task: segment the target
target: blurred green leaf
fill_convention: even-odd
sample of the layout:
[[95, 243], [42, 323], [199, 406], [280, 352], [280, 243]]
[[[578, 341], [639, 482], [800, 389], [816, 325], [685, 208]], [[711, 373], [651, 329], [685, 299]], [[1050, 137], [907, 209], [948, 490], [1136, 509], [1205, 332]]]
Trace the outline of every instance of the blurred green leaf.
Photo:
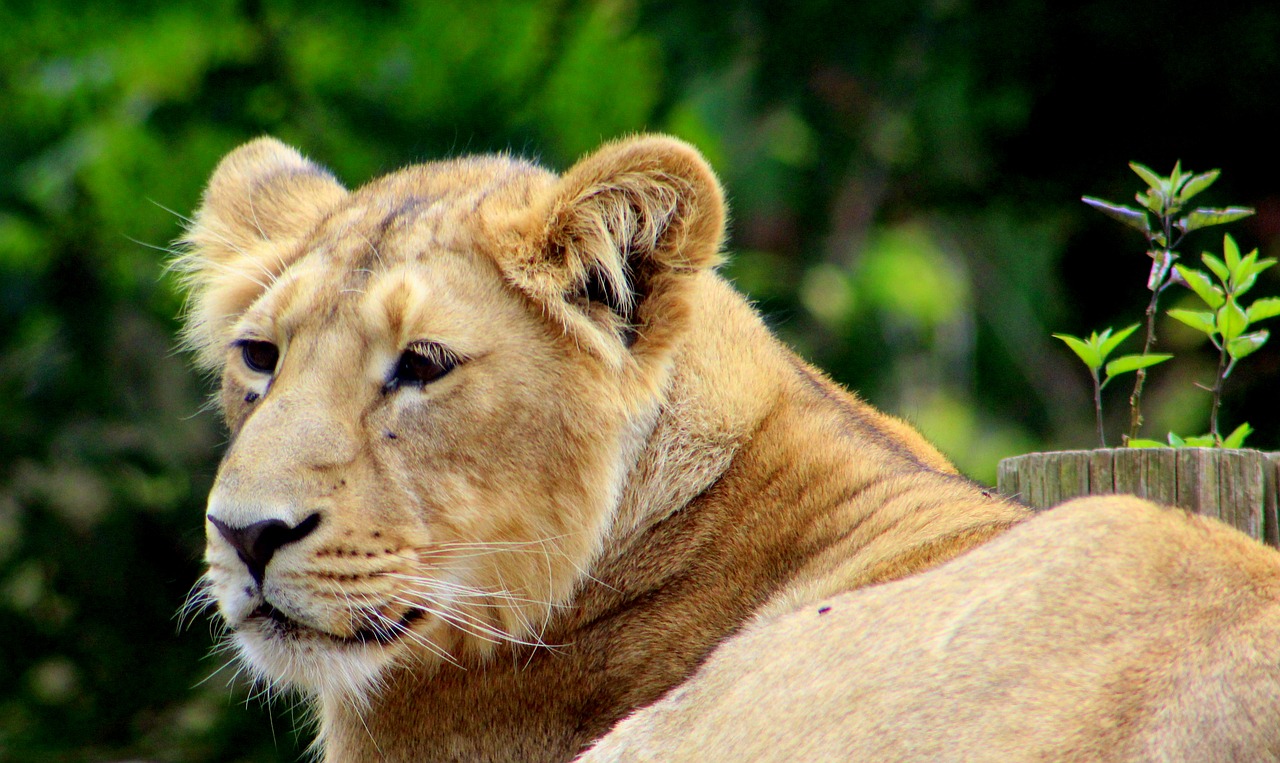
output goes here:
[[1247, 311], [1248, 321], [1251, 323], [1271, 318], [1280, 315], [1280, 297], [1268, 297], [1258, 299], [1251, 304]]
[[1207, 172], [1190, 177], [1181, 188], [1178, 194], [1179, 201], [1184, 202], [1208, 188], [1216, 181], [1220, 174], [1218, 168]]
[[1268, 332], [1264, 330], [1246, 333], [1226, 342], [1226, 347], [1229, 355], [1234, 359], [1238, 360], [1248, 356], [1262, 347], [1268, 339]]
[[1202, 260], [1207, 267], [1219, 278], [1220, 282], [1224, 285], [1228, 284], [1230, 279], [1230, 271], [1225, 263], [1210, 253], [1204, 252], [1202, 255]]
[[1223, 245], [1224, 261], [1227, 267], [1232, 281], [1234, 281], [1235, 273], [1239, 267], [1241, 259], [1238, 246], [1231, 235], [1224, 235]]
[[1072, 335], [1055, 333], [1052, 336], [1065, 342], [1080, 359], [1093, 371], [1099, 370], [1104, 362], [1096, 342], [1088, 342]]
[[1216, 310], [1224, 303], [1225, 299], [1223, 290], [1213, 284], [1208, 276], [1197, 270], [1180, 265], [1175, 265], [1175, 269], [1189, 288], [1212, 309]]
[[1168, 311], [1169, 316], [1207, 335], [1212, 335], [1218, 332], [1214, 313], [1210, 312], [1196, 311], [1176, 308]]
[[1247, 423], [1243, 423], [1230, 433], [1222, 442], [1222, 448], [1239, 449], [1243, 448], [1245, 439], [1255, 430]]
[[1222, 335], [1223, 341], [1228, 343], [1241, 335], [1244, 330], [1248, 327], [1249, 321], [1246, 313], [1233, 299], [1229, 299], [1217, 312], [1215, 326], [1218, 333]]
[[1142, 368], [1146, 368], [1166, 361], [1173, 357], [1171, 354], [1150, 353], [1145, 355], [1129, 355], [1118, 358], [1106, 364], [1106, 374], [1108, 378], [1124, 373], [1135, 371]]
[[1173, 432], [1169, 432], [1167, 435], [1168, 442], [1172, 447], [1177, 448], [1186, 447], [1186, 442], [1182, 437]]
[[1275, 260], [1264, 260], [1258, 263], [1258, 250], [1254, 249], [1242, 258], [1240, 264], [1232, 274], [1232, 294], [1237, 299], [1250, 290], [1256, 281], [1258, 275], [1273, 264]]
[[1130, 207], [1087, 196], [1082, 196], [1081, 200], [1093, 208], [1123, 223], [1144, 233], [1151, 233], [1147, 212]]
[[1168, 447], [1167, 444], [1155, 440], [1139, 438], [1131, 438], [1126, 442], [1126, 447], [1133, 448], [1159, 448]]
[[1126, 339], [1141, 325], [1136, 323], [1119, 331], [1112, 335], [1109, 327], [1099, 338], [1098, 345], [1101, 360], [1104, 360]]
[[1185, 232], [1197, 230], [1205, 227], [1232, 222], [1254, 214], [1255, 209], [1242, 207], [1217, 208], [1198, 208], [1192, 211], [1178, 221], [1177, 226]]
[[1135, 162], [1130, 162], [1129, 166], [1148, 186], [1151, 189], [1158, 192], [1168, 192], [1169, 181], [1142, 164]]
[[1216, 444], [1214, 437], [1209, 433], [1204, 435], [1184, 437], [1184, 447], [1214, 447]]

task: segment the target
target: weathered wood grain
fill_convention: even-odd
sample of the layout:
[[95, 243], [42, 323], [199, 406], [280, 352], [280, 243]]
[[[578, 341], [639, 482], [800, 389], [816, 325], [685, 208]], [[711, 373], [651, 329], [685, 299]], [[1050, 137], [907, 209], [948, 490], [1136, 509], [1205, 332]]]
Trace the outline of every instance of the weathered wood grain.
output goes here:
[[1134, 449], [1121, 448], [1028, 454], [1002, 460], [998, 469], [998, 491], [1037, 509], [1045, 509], [1069, 499], [1089, 495], [1128, 493], [1216, 518], [1258, 539], [1280, 548], [1280, 453], [1264, 453], [1257, 451], [1198, 448], [1168, 448]]

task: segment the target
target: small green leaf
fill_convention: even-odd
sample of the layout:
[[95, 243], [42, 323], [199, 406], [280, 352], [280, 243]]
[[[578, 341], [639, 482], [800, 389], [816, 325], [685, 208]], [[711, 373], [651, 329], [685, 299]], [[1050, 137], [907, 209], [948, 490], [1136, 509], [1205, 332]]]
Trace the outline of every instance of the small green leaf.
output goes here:
[[1190, 436], [1185, 438], [1185, 447], [1214, 447], [1215, 443], [1214, 437], [1208, 434], [1197, 436]]
[[1098, 370], [1102, 365], [1103, 360], [1097, 346], [1077, 337], [1065, 334], [1053, 334], [1053, 336], [1065, 342], [1092, 371]]
[[1097, 210], [1144, 233], [1150, 233], [1150, 228], [1146, 212], [1127, 206], [1116, 204], [1092, 197], [1084, 196], [1082, 201]]
[[1238, 207], [1230, 207], [1226, 208], [1196, 208], [1178, 221], [1178, 227], [1184, 231], [1188, 232], [1211, 226], [1232, 222], [1251, 215], [1255, 212], [1252, 208]]
[[1224, 303], [1225, 299], [1222, 289], [1214, 285], [1208, 276], [1200, 271], [1179, 265], [1175, 265], [1176, 270], [1186, 284], [1212, 309], [1216, 309]]
[[1234, 286], [1234, 295], [1238, 297], [1246, 292], [1254, 285], [1259, 274], [1275, 264], [1276, 260], [1268, 257], [1257, 262], [1257, 252], [1255, 248], [1245, 259], [1249, 263], [1247, 268], [1242, 264], [1241, 270], [1242, 276], [1239, 283]]
[[1135, 199], [1146, 209], [1157, 216], [1161, 216], [1164, 212], [1164, 201], [1157, 190], [1149, 193], [1139, 193], [1135, 195]]
[[1222, 441], [1222, 448], [1238, 449], [1242, 448], [1244, 444], [1244, 440], [1254, 431], [1247, 422], [1242, 424], [1234, 430]]
[[1119, 374], [1135, 371], [1139, 369], [1149, 367], [1168, 360], [1174, 356], [1170, 354], [1152, 353], [1144, 355], [1129, 355], [1120, 357], [1106, 364], [1106, 374], [1108, 379]]
[[1201, 332], [1211, 336], [1217, 332], [1215, 317], [1214, 313], [1181, 309], [1172, 309], [1166, 312], [1171, 317]]
[[1269, 336], [1269, 332], [1264, 330], [1243, 334], [1228, 341], [1226, 346], [1229, 356], [1236, 360], [1246, 357], [1261, 348], [1266, 342]]
[[1185, 439], [1170, 431], [1167, 436], [1170, 445], [1175, 448], [1179, 448], [1186, 447]]
[[1100, 360], [1104, 361], [1113, 352], [1117, 346], [1130, 336], [1140, 325], [1136, 323], [1119, 331], [1112, 335], [1109, 327], [1099, 338], [1098, 346]]
[[1235, 272], [1238, 268], [1241, 260], [1238, 246], [1230, 234], [1225, 234], [1223, 242], [1224, 261], [1227, 266], [1233, 277]]
[[1169, 184], [1168, 179], [1162, 177], [1147, 167], [1137, 162], [1130, 162], [1128, 166], [1152, 189], [1158, 191], [1164, 190]]
[[1274, 297], [1267, 297], [1256, 300], [1252, 303], [1247, 310], [1247, 316], [1250, 323], [1274, 317], [1280, 314], [1280, 298]]
[[1216, 181], [1220, 174], [1219, 170], [1215, 169], [1208, 172], [1193, 176], [1188, 179], [1179, 191], [1178, 196], [1179, 201], [1184, 202], [1206, 189]]
[[1126, 447], [1133, 448], [1158, 448], [1169, 447], [1164, 443], [1149, 439], [1131, 438], [1126, 442]]
[[1247, 315], [1233, 299], [1229, 299], [1217, 312], [1216, 319], [1216, 330], [1222, 335], [1224, 342], [1228, 342], [1240, 336], [1248, 326], [1249, 322]]
[[1230, 272], [1225, 263], [1210, 253], [1204, 252], [1202, 255], [1202, 260], [1207, 267], [1218, 277], [1221, 283], [1226, 284], [1229, 280]]

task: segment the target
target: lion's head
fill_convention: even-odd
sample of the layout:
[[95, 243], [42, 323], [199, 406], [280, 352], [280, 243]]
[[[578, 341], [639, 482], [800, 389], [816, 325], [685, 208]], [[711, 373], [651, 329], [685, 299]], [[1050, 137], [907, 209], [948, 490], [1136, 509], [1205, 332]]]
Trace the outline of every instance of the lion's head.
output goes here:
[[672, 139], [643, 137], [607, 145], [560, 177], [524, 161], [496, 155], [410, 167], [348, 192], [331, 175], [273, 139], [260, 139], [233, 152], [216, 169], [177, 264], [190, 290], [186, 336], [200, 363], [221, 377], [220, 402], [232, 439], [208, 501], [206, 585], [244, 658], [260, 676], [326, 695], [360, 696], [389, 665], [476, 659], [503, 642], [537, 642], [548, 618], [582, 584], [610, 534], [623, 486], [649, 436], [688, 313], [689, 281], [716, 264], [724, 220], [722, 196], [714, 177], [693, 148]]

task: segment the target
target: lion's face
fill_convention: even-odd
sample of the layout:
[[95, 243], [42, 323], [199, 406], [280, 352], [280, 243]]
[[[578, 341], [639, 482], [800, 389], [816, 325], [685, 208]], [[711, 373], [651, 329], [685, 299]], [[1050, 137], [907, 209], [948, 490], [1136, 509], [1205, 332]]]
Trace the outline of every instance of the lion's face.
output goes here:
[[234, 152], [219, 166], [189, 237], [191, 251], [179, 264], [192, 288], [187, 337], [203, 362], [222, 376], [221, 405], [233, 438], [210, 495], [207, 515], [207, 585], [244, 658], [263, 677], [327, 694], [360, 695], [393, 663], [471, 660], [504, 643], [538, 643], [550, 615], [570, 601], [604, 545], [628, 476], [652, 426], [684, 312], [682, 281], [714, 262], [722, 224], [719, 191], [694, 152], [674, 141], [642, 139], [605, 148], [560, 178], [521, 162], [492, 157], [408, 169], [349, 194], [318, 168], [275, 141], [257, 141]]

